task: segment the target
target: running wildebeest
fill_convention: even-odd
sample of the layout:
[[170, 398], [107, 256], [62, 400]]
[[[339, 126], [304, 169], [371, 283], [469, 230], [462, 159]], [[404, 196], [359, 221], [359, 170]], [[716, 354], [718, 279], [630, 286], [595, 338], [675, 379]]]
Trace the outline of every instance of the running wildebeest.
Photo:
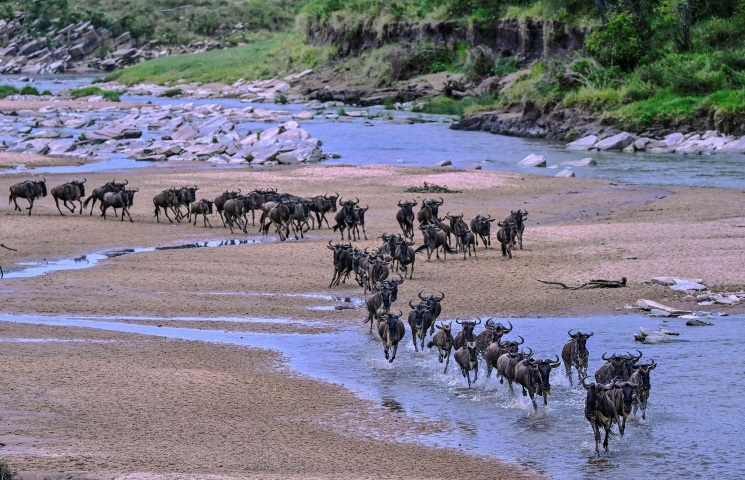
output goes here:
[[428, 342], [427, 346], [430, 350], [435, 345], [438, 349], [438, 361], [443, 364], [443, 359], [446, 359], [444, 373], [447, 373], [447, 371], [450, 359], [450, 355], [454, 340], [451, 333], [452, 321], [446, 324], [442, 321], [440, 325], [436, 325], [436, 329], [441, 330], [435, 333], [430, 342]]
[[344, 230], [347, 229], [347, 240], [352, 240], [352, 233], [354, 233], [354, 240], [357, 240], [357, 233], [354, 229], [356, 225], [356, 221], [354, 213], [354, 209], [359, 202], [359, 200], [349, 200], [343, 203], [341, 198], [338, 199], [339, 203], [342, 207], [341, 210], [337, 211], [335, 217], [336, 225], [331, 228], [335, 232], [339, 229], [341, 236], [341, 240], [344, 240]]
[[244, 203], [242, 198], [231, 198], [224, 202], [223, 209], [224, 221], [230, 229], [231, 234], [233, 234], [233, 224], [235, 224], [245, 233], [247, 233], [247, 225], [242, 223], [244, 211]]
[[509, 325], [509, 328], [499, 323], [494, 323], [493, 318], [489, 318], [485, 324], [485, 330], [476, 337], [477, 351], [480, 355], [483, 355], [492, 343], [500, 341], [503, 335], [510, 333], [513, 329], [512, 323], [508, 321]]
[[506, 223], [511, 223], [515, 224], [515, 234], [512, 241], [514, 247], [516, 239], [518, 244], [521, 251], [523, 248], [523, 235], [525, 227], [524, 222], [528, 215], [528, 211], [519, 209], [516, 211], [511, 211], [511, 214], [503, 221]]
[[362, 231], [364, 235], [364, 239], [368, 240], [366, 235], [365, 224], [365, 214], [369, 208], [369, 204], [364, 208], [354, 206], [354, 220], [355, 218], [354, 228], [358, 239], [360, 238], [359, 227], [362, 227]]
[[642, 356], [642, 352], [638, 350], [639, 355], [637, 356], [627, 352], [627, 355], [618, 355], [614, 354], [610, 357], [606, 357], [605, 352], [601, 358], [607, 362], [595, 372], [595, 378], [598, 383], [610, 384], [614, 379], [618, 379], [622, 381], [628, 381], [633, 373], [633, 366]]
[[506, 223], [499, 222], [498, 225], [500, 228], [497, 233], [497, 240], [501, 243], [501, 247], [502, 257], [507, 256], [512, 260], [512, 248], [513, 242], [512, 238], [514, 231], [514, 224]]
[[612, 385], [597, 384], [595, 383], [586, 384], [584, 377], [582, 384], [586, 391], [585, 408], [584, 412], [586, 418], [590, 423], [594, 433], [596, 448], [596, 453], [599, 458], [600, 454], [599, 448], [600, 436], [600, 426], [605, 430], [605, 436], [603, 444], [605, 451], [608, 451], [608, 439], [613, 421], [619, 422], [619, 417], [614, 404], [612, 400], [607, 393], [613, 388]]
[[572, 386], [571, 367], [573, 366], [576, 368], [579, 382], [587, 376], [587, 372], [589, 356], [589, 351], [587, 350], [586, 343], [589, 338], [594, 335], [594, 331], [586, 335], [580, 331], [572, 335], [571, 329], [567, 332], [572, 339], [564, 345], [561, 356], [564, 363], [567, 376]]
[[[76, 180], [60, 185], [56, 186], [51, 189], [51, 194], [54, 199], [60, 215], [64, 216], [60, 208], [58, 201], [63, 199], [63, 205], [73, 214], [75, 210], [75, 206], [73, 202], [77, 201], [80, 203], [79, 208], [79, 214], [82, 215], [83, 207], [83, 198], [85, 195], [85, 190], [84, 183], [87, 181], [84, 177], [83, 181], [76, 181]], [[66, 203], [70, 202], [71, 206]]]
[[642, 419], [646, 419], [646, 412], [649, 393], [651, 388], [650, 377], [650, 371], [657, 367], [654, 359], [651, 359], [651, 363], [634, 365], [634, 372], [630, 378], [630, 382], [637, 384], [636, 398], [634, 404], [634, 415], [636, 415], [637, 408], [640, 408], [642, 412]]
[[455, 361], [460, 367], [462, 375], [468, 380], [468, 387], [470, 390], [472, 382], [470, 376], [470, 371], [473, 370], [475, 374], [474, 377], [473, 382], [477, 381], [478, 375], [478, 358], [476, 352], [476, 347], [475, 342], [467, 342], [466, 344], [455, 352], [454, 357]]
[[427, 330], [430, 328], [430, 322], [432, 322], [428, 304], [426, 303], [421, 303], [416, 306], [412, 304], [413, 300], [409, 302], [411, 310], [408, 316], [408, 322], [410, 326], [412, 335], [412, 339], [416, 352], [420, 351], [417, 345], [417, 338], [420, 340], [422, 352], [424, 348], [424, 342]]
[[497, 368], [498, 359], [504, 354], [509, 352], [514, 353], [518, 353], [520, 345], [524, 343], [524, 338], [519, 335], [520, 341], [507, 341], [503, 342], [501, 341], [492, 342], [487, 348], [484, 355], [487, 366], [487, 381], [490, 377], [493, 369]]
[[456, 350], [461, 348], [468, 342], [476, 342], [476, 338], [473, 332], [476, 326], [481, 323], [481, 319], [478, 319], [478, 322], [470, 320], [460, 321], [456, 320], [456, 323], [462, 326], [462, 330], [458, 333], [454, 340], [454, 346]]
[[[378, 332], [380, 337], [384, 343], [384, 354], [386, 359], [391, 363], [394, 361], [396, 354], [399, 341], [404, 338], [405, 332], [405, 328], [403, 323], [400, 319], [403, 313], [399, 311], [398, 316], [389, 312], [381, 318], [381, 322], [378, 327]], [[389, 359], [389, 348], [393, 349], [392, 354]]]
[[102, 202], [103, 198], [106, 193], [116, 193], [124, 190], [128, 184], [128, 180], [126, 178], [124, 183], [118, 183], [114, 180], [102, 186], [94, 188], [89, 197], [83, 203], [84, 208], [87, 208], [88, 204], [92, 201], [90, 215], [92, 215], [93, 209], [97, 201]]
[[461, 243], [460, 243], [462, 231], [468, 229], [468, 226], [463, 219], [464, 214], [456, 215], [451, 215], [449, 211], [445, 216], [445, 219], [449, 219], [450, 223], [449, 227], [451, 232], [455, 235], [456, 239], [456, 246], [455, 250], [458, 251], [461, 247]]
[[382, 283], [380, 283], [373, 286], [373, 290], [377, 292], [367, 300], [366, 304], [368, 311], [368, 316], [364, 323], [370, 322], [370, 332], [372, 332], [374, 319], [380, 324], [383, 315], [388, 313], [392, 302], [391, 297], [392, 290], [386, 285]]
[[[196, 201], [196, 192], [198, 188], [195, 184], [193, 187], [185, 186], [172, 189], [178, 198], [178, 203], [176, 209], [176, 215], [177, 219], [187, 218], [190, 224], [191, 220], [190, 204]], [[183, 214], [180, 209], [182, 205], [186, 207], [186, 214]]]
[[322, 225], [322, 221], [326, 221], [327, 226], [330, 230], [331, 227], [326, 219], [326, 215], [330, 212], [337, 213], [337, 199], [339, 198], [339, 194], [335, 192], [335, 196], [329, 196], [327, 195], [312, 197], [310, 210], [314, 212], [318, 223], [318, 228], [320, 229]]
[[491, 219], [491, 215], [486, 216], [486, 217], [479, 214], [470, 221], [470, 230], [476, 235], [475, 243], [478, 247], [478, 239], [480, 238], [486, 250], [491, 244], [490, 235], [491, 223], [497, 219]]
[[200, 201], [191, 203], [191, 212], [194, 216], [194, 225], [196, 226], [198, 214], [203, 216], [203, 222], [206, 228], [208, 224], [210, 229], [212, 228], [211, 223], [207, 216], [213, 214], [213, 202], [203, 198]]
[[329, 288], [335, 285], [339, 287], [342, 277], [346, 283], [346, 279], [353, 269], [353, 264], [352, 259], [353, 249], [351, 244], [336, 244], [332, 246], [329, 240], [327, 248], [333, 251], [333, 258], [334, 272]]
[[153, 198], [153, 203], [155, 208], [154, 215], [156, 218], [156, 222], [159, 223], [160, 208], [162, 208], [166, 217], [171, 224], [173, 221], [168, 214], [169, 208], [173, 213], [179, 223], [181, 218], [178, 215], [177, 210], [179, 202], [178, 197], [174, 189], [168, 189], [156, 194]]
[[[396, 248], [393, 254], [393, 259], [398, 262], [398, 269], [404, 271], [404, 277], [408, 274], [410, 279], [413, 279], [413, 275], [415, 260], [415, 250], [413, 247], [413, 242], [410, 244], [403, 239], [398, 237], [394, 239], [394, 241]], [[409, 266], [411, 267], [411, 271], [409, 272]]]
[[519, 362], [516, 367], [515, 374], [515, 380], [522, 388], [522, 396], [529, 395], [534, 408], [537, 412], [537, 404], [535, 400], [535, 395], [542, 396], [544, 406], [547, 405], [547, 397], [551, 390], [549, 378], [551, 370], [558, 367], [561, 363], [558, 356], [554, 356], [557, 358], [553, 361], [548, 359], [540, 360], [529, 359]]
[[532, 358], [532, 349], [526, 348], [530, 352], [526, 353], [524, 349], [516, 353], [508, 352], [500, 356], [497, 361], [497, 371], [500, 377], [500, 384], [503, 384], [505, 379], [508, 381], [510, 391], [514, 392], [512, 383], [515, 381], [515, 373], [517, 364], [524, 360]]
[[106, 220], [106, 210], [110, 207], [115, 209], [118, 208], [122, 209], [121, 221], [123, 221], [125, 213], [129, 218], [130, 222], [133, 222], [130, 214], [128, 208], [132, 206], [134, 195], [139, 189], [134, 189], [126, 190], [126, 189], [116, 193], [108, 192], [104, 194], [101, 204], [102, 217]]
[[618, 424], [619, 428], [619, 432], [623, 437], [625, 430], [626, 422], [628, 417], [632, 411], [632, 404], [636, 396], [638, 385], [632, 382], [622, 382], [614, 381], [612, 384], [613, 388], [607, 393], [610, 398], [613, 402], [620, 419], [622, 419], [622, 423]]
[[46, 180], [42, 177], [42, 181], [37, 181], [29, 180], [15, 184], [10, 187], [9, 204], [13, 202], [15, 206], [13, 211], [23, 211], [18, 205], [16, 199], [19, 198], [25, 198], [29, 202], [28, 215], [31, 215], [32, 207], [33, 209], [34, 200], [40, 197], [46, 197], [47, 195]]
[[439, 206], [443, 205], [444, 201], [441, 197], [439, 202], [435, 199], [426, 200], [428, 199], [423, 200], [422, 205], [420, 209], [417, 213], [417, 221], [421, 224], [425, 224], [425, 225], [434, 223], [434, 220], [438, 218], [438, 212]]
[[442, 248], [444, 253], [444, 258], [446, 261], [447, 253], [456, 254], [457, 252], [451, 249], [447, 241], [447, 237], [446, 233], [435, 225], [432, 224], [420, 227], [425, 237], [424, 244], [415, 249], [415, 254], [426, 249], [428, 257], [428, 262], [431, 258], [431, 255], [434, 251], [438, 260], [440, 259], [439, 254], [439, 249]]
[[214, 201], [214, 205], [223, 223], [224, 228], [227, 226], [225, 220], [223, 216], [224, 205], [228, 200], [237, 198], [240, 193], [241, 193], [239, 188], [238, 191], [226, 191], [216, 197]]
[[405, 238], [408, 238], [411, 242], [414, 237], [414, 226], [413, 224], [415, 216], [413, 212], [413, 207], [417, 205], [416, 201], [411, 202], [407, 201], [399, 201], [398, 203], [399, 209], [396, 215], [396, 219], [400, 227]]
[[470, 258], [471, 254], [471, 250], [473, 250], [473, 255], [476, 256], [476, 237], [472, 231], [466, 227], [460, 230], [456, 235], [457, 242], [456, 247], [456, 252], [459, 245], [463, 250], [463, 260], [466, 261], [466, 253], [467, 251]]

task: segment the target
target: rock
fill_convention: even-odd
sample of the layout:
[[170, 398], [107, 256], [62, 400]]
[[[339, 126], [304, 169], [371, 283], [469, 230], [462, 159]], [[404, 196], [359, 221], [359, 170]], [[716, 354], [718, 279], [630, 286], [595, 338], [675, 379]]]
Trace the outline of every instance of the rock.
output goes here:
[[714, 324], [709, 322], [708, 322], [698, 319], [690, 319], [686, 321], [686, 326], [710, 326]]
[[437, 165], [441, 167], [450, 166], [452, 165], [452, 162], [449, 160], [443, 160]]
[[140, 138], [142, 135], [142, 131], [136, 128], [120, 125], [113, 125], [115, 126], [81, 134], [81, 140], [86, 140], [102, 142], [109, 140], [129, 139]]
[[101, 95], [96, 95], [88, 97], [87, 102], [92, 103], [97, 103], [105, 101], [104, 97]]
[[621, 133], [611, 136], [596, 143], [592, 148], [603, 151], [611, 151], [616, 150], [620, 151], [636, 140], [636, 137], [627, 132], [621, 132]]
[[133, 158], [137, 161], [149, 161], [153, 162], [158, 161], [164, 161], [166, 160], [166, 156], [162, 154], [158, 154], [152, 153], [153, 154], [149, 154], [135, 155]]
[[634, 335], [634, 339], [640, 342], [649, 344], [670, 342], [675, 340], [675, 337], [681, 335], [677, 332], [675, 332], [664, 329], [650, 330], [640, 327], [640, 332]]
[[706, 290], [707, 288], [706, 286], [699, 282], [690, 281], [681, 279], [676, 279], [675, 285], [671, 286], [671, 289], [681, 291], [698, 290], [696, 291]]
[[727, 153], [745, 153], [745, 137], [732, 141], [721, 146], [717, 150], [718, 152]]
[[16, 153], [26, 153], [42, 155], [46, 154], [49, 150], [49, 140], [45, 139], [32, 139], [17, 144], [8, 150], [9, 152]]
[[54, 140], [48, 144], [49, 149], [47, 153], [48, 155], [55, 156], [63, 155], [70, 152], [75, 150], [76, 147], [75, 142], [71, 137], [66, 139]]
[[32, 40], [19, 48], [16, 55], [23, 56], [27, 56], [33, 53], [42, 48], [42, 44], [36, 40]]
[[482, 170], [482, 166], [480, 165], [478, 165], [473, 168], [476, 170]]
[[669, 313], [673, 316], [679, 316], [693, 313], [690, 311], [682, 310], [667, 306], [650, 300], [641, 299], [637, 301], [637, 305], [641, 310], [651, 311], [652, 309], [661, 310]]
[[572, 161], [566, 161], [561, 163], [561, 165], [566, 166], [580, 167], [587, 166], [597, 166], [597, 162], [593, 159], [588, 157], [580, 160]]
[[574, 172], [568, 169], [566, 169], [559, 171], [555, 176], [555, 177], [568, 178], [574, 177], [576, 176]]
[[670, 317], [671, 313], [667, 311], [656, 309], [654, 308], [650, 310], [650, 314], [651, 316], [660, 317]]
[[279, 164], [286, 165], [292, 165], [300, 163], [300, 161], [294, 156], [290, 154], [283, 153], [276, 156], [276, 159]]
[[539, 167], [546, 168], [546, 160], [544, 155], [531, 154], [520, 161], [518, 165], [522, 166], [535, 167]]
[[594, 135], [590, 135], [572, 142], [566, 145], [566, 149], [573, 150], [590, 150], [598, 141], [598, 137]]
[[650, 143], [651, 139], [645, 137], [641, 137], [634, 141], [632, 145], [634, 146], [635, 151], [642, 151], [646, 150], [648, 144]]
[[293, 115], [293, 119], [302, 120], [311, 120], [314, 118], [314, 114], [312, 112], [305, 110], [307, 111], [302, 111], [298, 113]]
[[171, 139], [175, 141], [179, 141], [183, 142], [192, 140], [198, 136], [198, 132], [193, 129], [190, 125], [185, 125], [179, 129], [171, 135]]
[[670, 149], [674, 149], [678, 145], [686, 140], [686, 138], [681, 132], [677, 132], [668, 135], [664, 137], [662, 141], [666, 146], [666, 147]]

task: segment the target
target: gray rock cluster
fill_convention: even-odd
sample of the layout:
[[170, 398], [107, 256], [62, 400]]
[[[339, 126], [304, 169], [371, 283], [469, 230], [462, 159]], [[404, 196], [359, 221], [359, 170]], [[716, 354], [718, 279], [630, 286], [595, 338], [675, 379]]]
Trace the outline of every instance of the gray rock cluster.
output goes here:
[[587, 150], [635, 152], [664, 153], [693, 154], [716, 153], [745, 153], [745, 137], [741, 138], [725, 135], [715, 131], [707, 131], [703, 133], [693, 133], [685, 134], [678, 132], [670, 134], [660, 139], [636, 136], [627, 132], [623, 132], [601, 139], [595, 135], [590, 135], [567, 144], [566, 148], [570, 150]]
[[[322, 141], [313, 137], [291, 118], [289, 113], [252, 107], [228, 108], [218, 105], [196, 105], [188, 103], [171, 106], [144, 106], [123, 110], [109, 107], [96, 110], [80, 110], [67, 107], [52, 106], [38, 110], [22, 110], [0, 114], [0, 137], [9, 137], [17, 140], [3, 143], [2, 148], [11, 152], [80, 157], [104, 157], [117, 154], [143, 161], [206, 161], [217, 164], [290, 164], [321, 161], [327, 157], [321, 149]], [[241, 124], [258, 121], [276, 124], [266, 130], [251, 132]]]

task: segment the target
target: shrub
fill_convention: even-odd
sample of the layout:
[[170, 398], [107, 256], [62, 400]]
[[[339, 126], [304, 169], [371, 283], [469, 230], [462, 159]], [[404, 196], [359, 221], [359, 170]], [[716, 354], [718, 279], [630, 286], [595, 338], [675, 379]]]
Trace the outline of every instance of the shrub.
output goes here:
[[104, 90], [99, 87], [92, 86], [90, 87], [86, 87], [75, 89], [69, 92], [72, 98], [78, 98], [99, 95], [103, 96], [106, 100], [114, 102], [120, 102], [120, 96], [119, 92], [114, 91], [110, 91]]
[[171, 88], [162, 93], [162, 96], [171, 98], [174, 97], [182, 95], [184, 93], [182, 89], [180, 88]]
[[21, 88], [20, 93], [22, 95], [40, 96], [38, 89], [30, 85], [25, 85]]
[[18, 89], [14, 86], [10, 85], [0, 85], [0, 98], [5, 98], [11, 95], [14, 95], [19, 93]]
[[586, 45], [587, 52], [605, 66], [617, 66], [624, 71], [629, 71], [637, 66], [644, 53], [642, 41], [629, 15], [623, 13], [613, 17], [607, 24], [595, 30], [587, 36]]

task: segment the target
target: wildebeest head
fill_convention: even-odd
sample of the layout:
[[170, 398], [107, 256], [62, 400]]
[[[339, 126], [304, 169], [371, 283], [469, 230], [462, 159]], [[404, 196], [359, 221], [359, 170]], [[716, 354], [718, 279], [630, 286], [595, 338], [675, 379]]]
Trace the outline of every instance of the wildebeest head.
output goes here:
[[439, 215], [438, 216], [439, 210], [439, 206], [441, 206], [445, 203], [441, 196], [439, 201], [435, 199], [430, 200], [429, 205], [431, 209], [433, 218], [437, 218]]
[[623, 398], [623, 409], [625, 414], [627, 415], [631, 413], [634, 396], [639, 385], [635, 383], [631, 382], [619, 382], [614, 379], [613, 386], [621, 391]]
[[456, 226], [463, 217], [464, 216], [463, 214], [459, 215], [451, 215], [449, 211], [445, 216], [444, 218], [448, 219], [450, 222], [450, 227], [452, 231], [456, 231]]
[[200, 202], [201, 209], [203, 213], [209, 214], [213, 214], [213, 208], [214, 202], [210, 201], [206, 199], [201, 199]]
[[404, 278], [398, 273], [399, 279], [394, 279], [390, 278], [386, 279], [382, 282], [390, 289], [391, 293], [391, 301], [393, 302], [397, 301], [398, 287], [400, 284], [404, 283]]
[[624, 378], [628, 379], [633, 374], [634, 370], [634, 365], [640, 360], [643, 355], [641, 351], [637, 350], [638, 356], [637, 356], [628, 352], [624, 358], [625, 376]]
[[469, 235], [472, 231], [468, 228], [464, 228], [466, 229], [460, 229], [457, 234], [459, 238], [460, 243], [465, 249], [468, 244]]
[[133, 200], [135, 193], [139, 191], [140, 190], [136, 188], [134, 189], [126, 189], [121, 192], [122, 195], [122, 199], [125, 200], [125, 204], [127, 208], [132, 207], [133, 205]]
[[342, 259], [342, 255], [347, 251], [347, 249], [352, 247], [351, 244], [341, 244], [337, 243], [332, 246], [329, 240], [327, 249], [328, 248], [333, 251], [333, 263], [335, 267], [339, 267]]
[[498, 222], [497, 224], [500, 228], [503, 233], [502, 233], [505, 243], [510, 243], [512, 240], [512, 231], [515, 225], [516, 224], [505, 222]]
[[452, 321], [448, 323], [447, 324], [443, 322], [442, 321], [440, 325], [436, 325], [436, 328], [440, 330], [445, 334], [446, 338], [452, 338], [451, 329], [452, 331]]
[[413, 316], [415, 333], [420, 336], [423, 336], [426, 326], [424, 321], [426, 313], [429, 311], [426, 303], [421, 303], [417, 305], [413, 305], [412, 300], [408, 303], [412, 310]]
[[381, 298], [383, 302], [383, 307], [389, 310], [391, 303], [391, 289], [384, 283], [380, 282], [373, 285], [373, 290], [381, 294]]
[[506, 353], [518, 354], [519, 350], [519, 346], [524, 343], [524, 339], [521, 335], [517, 337], [520, 338], [520, 341], [512, 340], [513, 341], [508, 340], [504, 342], [498, 341], [498, 345], [501, 349], [505, 349]]
[[408, 222], [412, 223], [414, 221], [415, 215], [414, 217], [413, 207], [417, 205], [417, 201], [399, 201], [397, 205], [405, 211], [405, 217]]
[[331, 204], [332, 212], [337, 212], [337, 200], [339, 199], [339, 195], [336, 191], [334, 196], [328, 196], [324, 193], [324, 199], [328, 200]]
[[182, 187], [182, 191], [184, 192], [184, 199], [187, 203], [191, 203], [196, 201], [196, 190], [197, 192], [198, 188], [196, 185], [192, 187], [186, 186]]
[[402, 312], [400, 310], [398, 315], [388, 312], [383, 318], [387, 325], [388, 329], [388, 334], [391, 340], [395, 342], [395, 341], [400, 340], [399, 336], [398, 325], [399, 318], [402, 316]]
[[550, 373], [553, 368], [556, 368], [561, 365], [558, 356], [555, 355], [555, 360], [546, 359], [540, 360], [529, 359], [528, 363], [531, 367], [535, 366], [535, 370], [540, 374], [540, 390], [544, 393], [549, 394], [551, 389], [550, 382]]
[[576, 331], [578, 332], [572, 335], [571, 330], [569, 330], [568, 333], [571, 338], [575, 340], [577, 348], [577, 352], [582, 353], [587, 352], [586, 343], [589, 338], [594, 335], [594, 332], [590, 332], [589, 334], [582, 333], [581, 331]]
[[650, 371], [656, 367], [656, 364], [652, 358], [650, 364], [642, 364], [634, 365], [635, 374], [640, 381], [641, 387], [647, 390], [651, 390], [650, 375]]
[[476, 326], [481, 323], [481, 319], [478, 319], [478, 321], [469, 320], [461, 321], [456, 319], [456, 323], [462, 325], [463, 334], [466, 341], [469, 342], [475, 341], [475, 338], [473, 332]]
[[85, 196], [85, 190], [84, 183], [86, 183], [87, 179], [85, 178], [81, 181], [74, 180], [70, 183], [74, 185], [79, 189], [80, 194], [81, 198]]
[[599, 396], [604, 392], [613, 388], [612, 385], [595, 384], [594, 382], [586, 383], [587, 377], [582, 378], [582, 385], [587, 392], [585, 406], [585, 414], [589, 417], [594, 417], [595, 415], [596, 404]]
[[627, 358], [624, 356], [619, 356], [614, 354], [610, 357], [606, 357], [606, 352], [600, 357], [608, 362], [609, 362], [612, 369], [612, 373], [611, 378], [613, 379], [617, 378], [621, 379], [626, 378], [626, 362]]
[[37, 181], [35, 182], [41, 189], [41, 196], [46, 198], [47, 194], [46, 181], [44, 177], [43, 176], [41, 181]]
[[500, 323], [498, 323], [493, 327], [496, 340], [495, 341], [499, 340], [504, 335], [510, 333], [513, 329], [512, 323], [508, 321], [509, 327], [509, 328], [505, 326]]
[[527, 217], [528, 213], [526, 210], [522, 210], [522, 212], [519, 208], [517, 211], [511, 211], [511, 215], [515, 222], [517, 229], [520, 230], [523, 228], [523, 222], [526, 217]]
[[437, 233], [441, 231], [441, 230], [437, 225], [433, 224], [428, 224], [419, 227], [426, 235], [426, 243], [429, 248], [432, 249], [435, 247], [436, 237]]

